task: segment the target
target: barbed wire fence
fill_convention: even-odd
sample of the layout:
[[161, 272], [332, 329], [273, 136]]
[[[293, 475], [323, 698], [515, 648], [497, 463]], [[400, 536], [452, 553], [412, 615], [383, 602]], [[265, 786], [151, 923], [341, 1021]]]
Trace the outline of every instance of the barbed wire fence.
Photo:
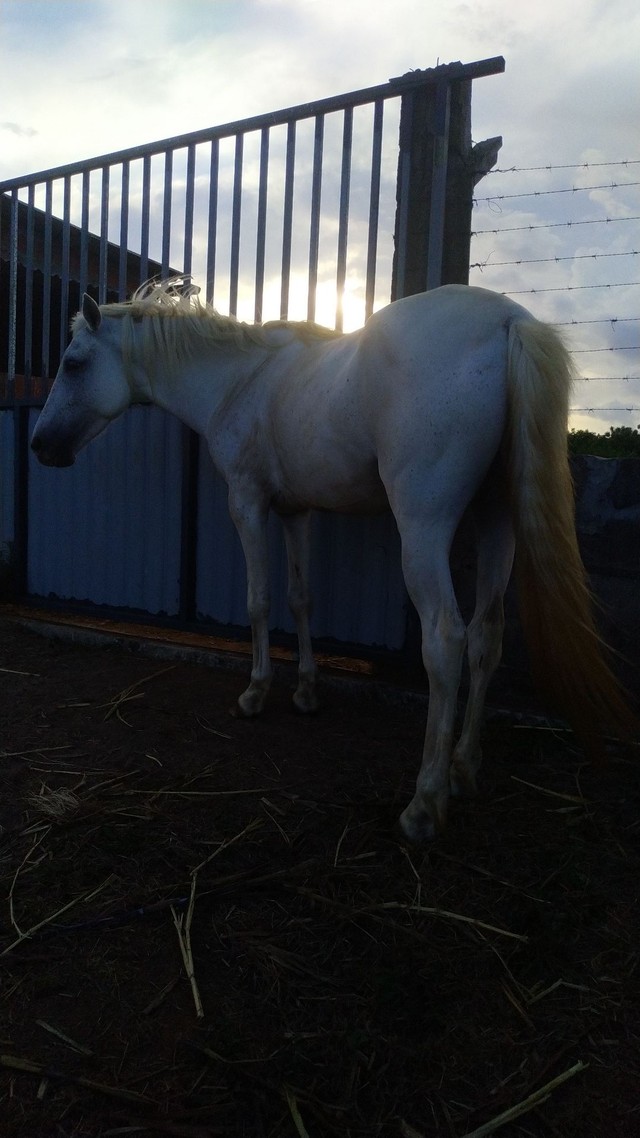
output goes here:
[[[640, 158], [611, 162], [597, 161], [572, 164], [499, 168], [490, 172], [477, 189], [486, 192], [474, 200], [470, 282], [497, 290], [519, 300], [537, 316], [565, 330], [578, 370], [571, 425], [604, 432], [612, 425], [640, 426], [640, 180]], [[566, 186], [567, 171], [574, 171], [574, 185]], [[610, 182], [595, 170], [612, 170]]]

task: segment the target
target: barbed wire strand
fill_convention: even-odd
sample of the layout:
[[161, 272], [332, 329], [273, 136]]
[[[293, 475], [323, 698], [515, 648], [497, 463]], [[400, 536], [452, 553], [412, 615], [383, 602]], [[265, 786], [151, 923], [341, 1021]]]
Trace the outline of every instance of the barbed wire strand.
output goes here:
[[580, 254], [571, 256], [561, 256], [542, 258], [523, 259], [512, 261], [495, 262], [488, 259], [483, 262], [477, 262], [470, 265], [470, 269], [475, 268], [482, 270], [489, 268], [515, 266], [530, 264], [557, 263], [582, 260], [597, 260], [640, 255], [640, 250], [631, 250], [625, 252], [609, 253]]
[[499, 234], [525, 231], [529, 232], [542, 229], [571, 228], [582, 226], [619, 224], [634, 221], [640, 221], [640, 215], [623, 218], [608, 218], [577, 220], [573, 220], [562, 222], [538, 224], [530, 224], [521, 226], [479, 230], [472, 231], [472, 236], [477, 237], [483, 235], [495, 235]]
[[553, 322], [558, 326], [565, 326], [584, 325], [604, 323], [613, 325], [615, 331], [615, 326], [619, 323], [640, 322], [640, 317], [608, 317], [586, 320], [574, 320]]
[[[520, 199], [546, 197], [555, 194], [575, 194], [579, 192], [609, 191], [637, 187], [639, 183], [612, 180], [609, 184], [563, 187], [541, 191], [530, 190], [526, 192], [489, 195], [474, 199], [474, 208], [478, 209], [483, 205], [494, 206], [496, 212], [502, 212], [498, 203]], [[638, 256], [636, 249], [622, 252], [583, 254], [573, 256], [530, 258], [512, 261], [492, 262], [488, 259], [469, 266], [481, 272], [494, 268], [518, 267], [531, 264], [556, 264], [565, 262]], [[640, 166], [639, 158], [607, 162], [568, 163], [526, 167], [497, 168], [488, 172], [490, 176], [498, 174], [512, 174], [614, 168], [628, 170]], [[473, 232], [474, 239], [489, 235], [498, 237], [504, 233], [531, 232], [537, 230], [571, 229], [580, 226], [604, 225], [624, 221], [639, 221], [639, 217], [621, 218], [606, 217], [580, 220], [489, 229], [478, 229]], [[508, 295], [535, 295], [539, 293], [572, 292], [599, 289], [637, 288], [640, 282], [630, 281], [598, 284], [570, 285], [538, 289], [534, 288], [510, 291]], [[640, 406], [626, 405], [615, 407], [574, 406], [570, 408], [571, 414], [598, 415], [638, 415]], [[601, 317], [587, 320], [567, 320], [558, 322], [556, 326], [568, 327], [584, 325], [609, 324], [613, 332], [618, 324], [637, 322], [639, 317]], [[593, 383], [626, 384], [640, 381], [640, 376], [627, 375], [623, 376], [577, 376], [575, 382], [583, 384]], [[621, 350], [639, 351], [640, 345], [632, 345], [625, 349], [615, 346], [590, 349], [574, 349], [573, 355]]]
[[548, 164], [543, 166], [525, 167], [495, 168], [489, 171], [488, 174], [514, 173], [531, 172], [574, 169], [591, 169], [615, 166], [621, 166], [626, 167], [636, 165], [640, 165], [640, 159], [632, 160], [631, 159], [603, 162], [564, 164]]
[[561, 286], [537, 289], [533, 288], [525, 290], [511, 290], [507, 293], [503, 291], [502, 295], [525, 295], [540, 294], [550, 292], [567, 292], [587, 290], [591, 290], [601, 288], [638, 287], [639, 282], [613, 282], [609, 283], [575, 286]]
[[630, 187], [637, 187], [640, 182], [627, 182], [617, 183], [612, 183], [580, 187], [581, 186], [567, 187], [543, 191], [531, 191], [512, 194], [491, 195], [473, 198], [476, 204], [488, 203], [532, 197], [537, 197], [565, 194], [573, 194], [603, 190], [609, 190]]

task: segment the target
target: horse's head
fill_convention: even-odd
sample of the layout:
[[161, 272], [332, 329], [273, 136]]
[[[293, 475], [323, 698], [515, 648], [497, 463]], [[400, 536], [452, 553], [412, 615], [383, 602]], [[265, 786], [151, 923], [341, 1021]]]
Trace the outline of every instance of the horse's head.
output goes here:
[[39, 460], [48, 466], [68, 466], [74, 463], [77, 453], [130, 405], [132, 397], [122, 358], [120, 343], [121, 320], [103, 320], [98, 305], [85, 293], [81, 312], [74, 321], [73, 337], [64, 354], [51, 391], [34, 430], [31, 445]]

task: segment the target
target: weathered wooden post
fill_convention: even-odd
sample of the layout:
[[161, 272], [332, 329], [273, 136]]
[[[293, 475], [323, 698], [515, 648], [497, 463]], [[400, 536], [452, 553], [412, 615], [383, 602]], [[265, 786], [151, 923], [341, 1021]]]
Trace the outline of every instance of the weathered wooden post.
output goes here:
[[473, 79], [504, 71], [504, 60], [500, 57], [472, 65], [450, 64], [421, 72], [413, 72], [391, 81], [405, 88], [401, 108], [392, 300], [448, 283], [468, 283], [471, 233], [471, 219], [474, 187], [496, 162], [502, 139], [498, 137], [473, 145], [471, 139], [471, 92]]
[[[473, 78], [503, 72], [504, 60], [499, 57], [467, 66], [455, 63], [420, 72], [411, 72], [393, 81], [403, 90], [401, 107], [392, 293], [393, 300], [445, 284], [468, 284], [474, 186], [496, 163], [502, 140], [499, 136], [473, 146], [471, 138], [471, 95]], [[413, 605], [409, 602], [406, 615], [405, 656], [408, 661], [420, 662], [421, 624]]]

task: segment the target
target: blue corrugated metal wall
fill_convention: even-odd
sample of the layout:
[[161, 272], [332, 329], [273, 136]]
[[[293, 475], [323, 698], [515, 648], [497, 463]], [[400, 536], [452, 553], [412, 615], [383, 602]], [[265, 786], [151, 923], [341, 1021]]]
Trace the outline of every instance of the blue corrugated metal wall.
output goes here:
[[14, 537], [14, 415], [12, 410], [0, 410], [0, 561], [7, 561], [9, 557], [9, 549]]
[[[406, 595], [400, 565], [400, 541], [395, 522], [390, 514], [373, 518], [318, 514], [313, 517], [312, 537], [311, 580], [313, 599], [312, 632], [314, 636], [367, 645], [400, 648], [404, 643], [406, 631]], [[228, 513], [226, 488], [203, 446], [200, 460], [198, 502], [197, 613], [202, 618], [245, 626], [248, 622], [246, 603], [246, 573], [241, 545]], [[269, 528], [270, 576], [272, 599], [271, 627], [288, 632], [295, 631], [286, 600], [287, 572], [284, 541], [279, 520], [272, 516]]]
[[[155, 407], [133, 407], [79, 455], [72, 469], [43, 468], [33, 457], [30, 464], [27, 588], [30, 595], [141, 610], [157, 615], [177, 616], [180, 608], [180, 558], [182, 515], [182, 425]], [[313, 635], [343, 642], [400, 649], [405, 639], [406, 596], [400, 566], [399, 536], [391, 515], [374, 518], [316, 515], [312, 526]], [[199, 458], [196, 566], [196, 617], [223, 625], [247, 626], [246, 571], [241, 545], [228, 513], [226, 487], [202, 445]], [[271, 628], [293, 633], [295, 629], [287, 604], [286, 556], [280, 521], [272, 516], [269, 529], [272, 602]], [[12, 479], [13, 417], [9, 411], [3, 414], [3, 471]], [[9, 516], [0, 532], [13, 539]], [[34, 427], [38, 412], [32, 411], [30, 427]]]
[[317, 636], [333, 636], [342, 641], [400, 649], [405, 644], [407, 598], [400, 563], [400, 541], [395, 522], [391, 514], [374, 517], [351, 517], [323, 514], [314, 516], [313, 535], [312, 587], [314, 599], [313, 633]]
[[[32, 457], [29, 470], [28, 593], [38, 596], [48, 596], [144, 610], [156, 614], [176, 615], [179, 605], [181, 503], [181, 424], [156, 408], [135, 408], [129, 411], [79, 455], [71, 469], [44, 468]], [[31, 427], [38, 417], [33, 411]]]

